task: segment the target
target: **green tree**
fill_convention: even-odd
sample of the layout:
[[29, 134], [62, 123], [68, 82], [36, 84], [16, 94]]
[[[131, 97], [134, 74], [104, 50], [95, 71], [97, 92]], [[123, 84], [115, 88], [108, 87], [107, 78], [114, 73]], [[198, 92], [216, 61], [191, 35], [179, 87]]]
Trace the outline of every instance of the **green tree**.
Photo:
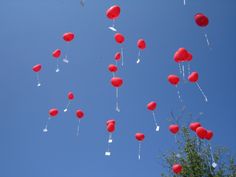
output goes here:
[[[221, 147], [214, 148], [214, 152], [207, 140], [201, 140], [196, 136], [191, 134], [190, 130], [184, 126], [178, 134], [176, 142], [177, 148], [176, 152], [173, 151], [169, 153], [163, 155], [164, 162], [163, 164], [168, 170], [167, 174], [162, 173], [162, 177], [221, 177], [236, 177], [236, 167], [234, 159], [228, 152], [225, 148], [219, 148]], [[176, 163], [181, 164], [183, 168], [181, 173], [177, 175], [172, 172], [172, 166]], [[214, 168], [213, 166], [217, 164]]]

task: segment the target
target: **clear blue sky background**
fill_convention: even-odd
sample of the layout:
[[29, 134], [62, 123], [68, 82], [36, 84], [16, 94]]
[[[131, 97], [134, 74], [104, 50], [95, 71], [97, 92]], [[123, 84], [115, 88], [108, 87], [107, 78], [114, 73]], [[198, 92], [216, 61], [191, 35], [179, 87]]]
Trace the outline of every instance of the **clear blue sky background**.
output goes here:
[[[179, 102], [176, 93], [176, 89], [167, 82], [167, 75], [173, 73], [178, 74], [178, 68], [172, 57], [174, 52], [180, 47], [185, 47], [193, 53], [192, 69], [197, 70], [201, 76], [199, 82], [209, 98], [209, 103], [205, 103], [199, 91], [195, 85], [187, 83], [180, 85], [184, 101], [188, 112], [196, 116], [200, 111], [205, 113], [200, 119], [204, 126], [215, 131], [215, 136], [212, 141], [212, 145], [222, 145], [228, 147], [235, 153], [236, 145], [235, 139], [236, 111], [235, 107], [236, 93], [235, 47], [236, 37], [235, 12], [236, 0], [197, 1], [187, 0], [187, 5], [183, 6], [182, 0], [118, 1], [86, 0], [84, 8], [80, 6], [79, 0], [52, 0], [48, 1], [32, 0], [1, 0], [0, 11], [0, 45], [1, 57], [0, 76], [1, 80], [0, 157], [0, 177], [125, 177], [157, 177], [164, 171], [159, 157], [162, 153], [175, 148], [174, 137], [168, 131], [170, 113], [172, 109], [177, 115], [182, 106]], [[113, 54], [121, 48], [114, 42], [113, 33], [106, 28], [112, 23], [105, 16], [106, 9], [116, 3], [120, 5], [122, 10], [120, 17], [116, 22], [118, 29], [127, 37], [124, 45], [125, 55], [125, 65], [118, 73], [124, 80], [124, 84], [120, 91], [120, 101], [121, 113], [116, 113], [114, 109], [115, 93], [109, 82], [111, 75], [107, 70], [108, 64], [113, 63]], [[71, 63], [65, 64], [60, 60], [61, 72], [55, 74], [55, 61], [51, 56], [51, 52], [57, 48], [65, 49], [65, 44], [61, 37], [63, 32], [73, 31], [77, 38], [67, 47]], [[104, 156], [107, 144], [107, 133], [105, 127], [105, 121], [110, 118], [115, 118], [117, 122], [117, 130], [114, 135], [114, 142], [112, 146], [112, 156], [108, 158]], [[196, 26], [193, 19], [194, 13], [203, 12], [210, 18], [210, 24], [205, 30], [208, 34], [211, 43], [212, 51], [207, 47], [203, 30]], [[152, 114], [146, 110], [146, 103], [155, 99], [158, 103], [157, 118], [161, 125], [161, 131], [157, 134], [154, 129]], [[60, 111], [59, 117], [50, 122], [49, 133], [43, 135], [42, 130], [48, 115], [48, 110], [52, 107], [57, 107]], [[138, 66], [136, 63], [137, 51], [136, 42], [139, 37], [145, 38], [147, 42], [147, 48], [143, 53], [143, 60]], [[145, 132], [146, 138], [142, 147], [142, 160], [137, 159], [138, 142], [133, 137], [137, 131]], [[42, 83], [41, 89], [36, 87], [35, 75], [30, 68], [40, 62], [44, 67], [40, 74]], [[75, 136], [78, 122], [74, 113], [77, 108], [83, 109], [86, 115], [81, 124], [81, 131], [79, 137]], [[73, 91], [76, 97], [67, 113], [62, 113], [67, 101], [66, 95], [68, 91]], [[186, 122], [190, 121], [190, 117], [186, 115], [182, 119]]]

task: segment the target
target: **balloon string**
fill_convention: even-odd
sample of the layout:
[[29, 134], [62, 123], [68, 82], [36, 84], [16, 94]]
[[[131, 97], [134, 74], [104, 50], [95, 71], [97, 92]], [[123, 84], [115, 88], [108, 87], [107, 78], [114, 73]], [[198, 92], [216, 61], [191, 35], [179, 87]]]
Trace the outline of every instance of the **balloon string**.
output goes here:
[[138, 64], [140, 62], [141, 58], [140, 59], [141, 53], [141, 51], [139, 50], [137, 59], [136, 63]]
[[109, 133], [108, 143], [112, 143], [112, 133]]
[[196, 84], [198, 88], [203, 96], [205, 100], [205, 102], [208, 102], [208, 99], [204, 92], [198, 83], [197, 81]]
[[41, 85], [39, 77], [39, 73], [36, 73], [37, 85], [37, 87], [40, 87]]
[[113, 71], [112, 73], [113, 77], [115, 77], [115, 73]]
[[156, 116], [154, 111], [152, 111], [153, 115], [153, 119], [156, 127], [156, 131], [159, 131], [159, 127], [157, 123]]
[[56, 72], [59, 72], [60, 71], [59, 67], [59, 63], [57, 58], [56, 63]]
[[186, 1], [184, 0], [183, 0], [184, 4], [185, 5], [186, 5]]
[[121, 51], [122, 63], [122, 67], [124, 64], [124, 60], [123, 47], [121, 47]]
[[107, 150], [105, 154], [106, 156], [110, 156], [111, 155], [110, 148], [110, 137], [111, 135], [109, 133], [109, 137], [107, 145]]
[[213, 154], [211, 144], [210, 146], [210, 152], [212, 160], [212, 165], [214, 168], [218, 165], [215, 163], [215, 160]]
[[141, 158], [141, 142], [139, 142], [138, 157], [139, 161]]
[[65, 107], [64, 112], [67, 112], [68, 110], [69, 104], [70, 106], [71, 101], [68, 101], [66, 108]]
[[183, 76], [183, 80], [185, 80], [185, 68], [183, 63], [182, 65]]
[[46, 122], [45, 127], [43, 130], [44, 133], [48, 132], [48, 125], [51, 118], [49, 117]]
[[177, 143], [177, 137], [178, 136], [174, 135], [175, 139], [175, 143]]
[[188, 73], [190, 76], [191, 68], [190, 63], [188, 61]]
[[118, 88], [116, 88], [116, 111], [119, 112], [120, 112], [118, 99], [119, 93]]
[[178, 97], [179, 100], [182, 104], [183, 101], [181, 97], [180, 91], [177, 86], [178, 85], [176, 85]]
[[116, 59], [116, 66], [118, 66], [118, 63]]
[[68, 56], [67, 57], [68, 49], [68, 44], [69, 46], [68, 41], [65, 48], [65, 58], [64, 56], [63, 60], [65, 63], [69, 63]]
[[115, 20], [113, 19], [112, 23], [112, 27], [115, 28]]
[[80, 127], [80, 118], [79, 121], [77, 128], [77, 132], [76, 135], [78, 136], [79, 135]]
[[180, 63], [178, 63], [179, 69], [180, 74], [182, 74], [182, 69]]
[[205, 38], [208, 46], [210, 46], [210, 42], [209, 41], [208, 36], [205, 32], [204, 34]]

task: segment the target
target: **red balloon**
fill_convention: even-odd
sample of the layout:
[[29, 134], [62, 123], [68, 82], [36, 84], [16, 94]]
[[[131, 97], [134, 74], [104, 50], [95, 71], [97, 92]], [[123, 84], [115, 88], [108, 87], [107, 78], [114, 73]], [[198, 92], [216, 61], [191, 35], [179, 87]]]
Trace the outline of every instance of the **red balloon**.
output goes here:
[[155, 110], [157, 106], [156, 102], [152, 101], [147, 104], [147, 109], [153, 111]]
[[56, 58], [59, 58], [61, 54], [61, 50], [59, 49], [57, 49], [53, 51], [52, 56]]
[[195, 123], [191, 123], [189, 126], [189, 127], [191, 130], [196, 132], [196, 129], [199, 127], [201, 127], [201, 124], [198, 122], [193, 122]]
[[107, 125], [107, 131], [111, 133], [115, 131], [115, 124], [111, 123]]
[[197, 72], [193, 72], [188, 76], [188, 80], [193, 83], [198, 81], [199, 76]]
[[114, 57], [116, 61], [117, 60], [120, 60], [121, 58], [121, 53], [119, 52], [117, 52]]
[[198, 127], [196, 130], [196, 132], [197, 136], [201, 139], [204, 139], [205, 138], [207, 134], [207, 130], [206, 129], [202, 127]]
[[180, 48], [175, 52], [174, 56], [174, 60], [177, 62], [182, 62], [186, 61], [189, 56], [188, 51], [184, 48]]
[[34, 72], [38, 72], [42, 69], [42, 65], [40, 64], [38, 64], [34, 66], [33, 65], [32, 69]]
[[123, 82], [123, 80], [121, 78], [117, 77], [113, 77], [110, 81], [113, 86], [117, 88], [122, 86]]
[[145, 137], [146, 136], [142, 133], [137, 133], [136, 132], [135, 137], [138, 141], [143, 141]]
[[139, 49], [144, 50], [146, 47], [146, 43], [144, 39], [140, 39], [137, 41], [137, 45]]
[[170, 132], [172, 132], [174, 134], [178, 133], [179, 129], [179, 126], [177, 125], [170, 125], [169, 128]]
[[110, 121], [109, 119], [106, 123], [106, 125], [113, 124], [115, 125], [116, 123], [116, 121], [112, 119]]
[[214, 134], [213, 131], [207, 130], [207, 135], [206, 133], [205, 139], [210, 140], [212, 139]]
[[67, 42], [69, 42], [73, 40], [75, 35], [71, 32], [68, 32], [63, 35], [63, 39]]
[[113, 5], [115, 6], [111, 6], [106, 12], [107, 19], [108, 18], [110, 19], [113, 20], [119, 17], [121, 9], [120, 8], [118, 5]]
[[58, 116], [56, 115], [59, 113], [58, 109], [54, 108], [53, 108], [49, 110], [49, 115], [52, 117]]
[[209, 23], [208, 17], [205, 15], [201, 13], [199, 13], [194, 16], [195, 22], [198, 26], [202, 27], [206, 27]]
[[117, 72], [118, 69], [116, 65], [110, 64], [108, 67], [109, 71], [112, 72]]
[[84, 116], [84, 112], [81, 110], [77, 110], [76, 113], [76, 115], [78, 119], [82, 119]]
[[182, 169], [182, 166], [179, 164], [174, 164], [172, 167], [172, 171], [176, 174], [177, 174], [181, 173]]
[[120, 33], [116, 33], [114, 36], [115, 39], [117, 43], [121, 44], [122, 43], [125, 41], [125, 37]]
[[192, 59], [192, 55], [189, 51], [188, 53], [188, 58], [187, 56], [186, 61], [191, 61]]
[[176, 75], [169, 75], [168, 77], [168, 81], [173, 85], [177, 85], [178, 84], [180, 80], [178, 76]]
[[68, 95], [67, 95], [69, 100], [73, 100], [74, 99], [74, 95], [73, 92], [69, 92]]

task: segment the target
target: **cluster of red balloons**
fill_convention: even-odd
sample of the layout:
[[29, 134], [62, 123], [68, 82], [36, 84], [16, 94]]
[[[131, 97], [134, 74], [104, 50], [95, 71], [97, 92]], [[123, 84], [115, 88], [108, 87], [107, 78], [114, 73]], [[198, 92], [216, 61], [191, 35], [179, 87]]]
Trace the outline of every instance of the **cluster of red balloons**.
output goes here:
[[211, 140], [212, 139], [214, 134], [213, 131], [205, 129], [206, 128], [202, 127], [201, 123], [197, 122], [194, 122], [190, 124], [189, 127], [191, 130], [195, 132], [197, 136], [201, 139]]
[[[49, 110], [49, 117], [47, 121], [44, 130], [43, 128], [43, 132], [46, 132], [44, 133], [48, 132], [48, 127], [49, 121], [53, 118], [54, 118], [59, 114], [59, 110], [57, 108], [53, 108]], [[75, 113], [75, 114], [79, 121], [77, 129], [77, 137], [79, 133], [80, 124], [80, 120], [84, 117], [84, 113], [83, 110], [79, 109], [77, 109]], [[71, 92], [68, 92], [67, 96], [68, 100], [68, 103], [65, 109], [64, 108], [64, 112], [67, 112], [71, 101], [74, 100], [75, 97], [73, 92], [69, 91]]]
[[[33, 66], [32, 69], [36, 74], [37, 78], [37, 86], [40, 87], [41, 85], [39, 77], [39, 72], [40, 72], [42, 68], [42, 64], [37, 64]], [[58, 60], [60, 57], [62, 53], [63, 52], [59, 49], [55, 49], [52, 53], [52, 58], [53, 56], [56, 60], [57, 58], [56, 71], [57, 72], [59, 72], [60, 71], [59, 66]], [[74, 33], [70, 32], [66, 32], [68, 33], [64, 33], [62, 37], [65, 42], [71, 42], [74, 38], [75, 37]], [[64, 59], [63, 57], [63, 61], [67, 63], [69, 62], [67, 58], [67, 54]]]

